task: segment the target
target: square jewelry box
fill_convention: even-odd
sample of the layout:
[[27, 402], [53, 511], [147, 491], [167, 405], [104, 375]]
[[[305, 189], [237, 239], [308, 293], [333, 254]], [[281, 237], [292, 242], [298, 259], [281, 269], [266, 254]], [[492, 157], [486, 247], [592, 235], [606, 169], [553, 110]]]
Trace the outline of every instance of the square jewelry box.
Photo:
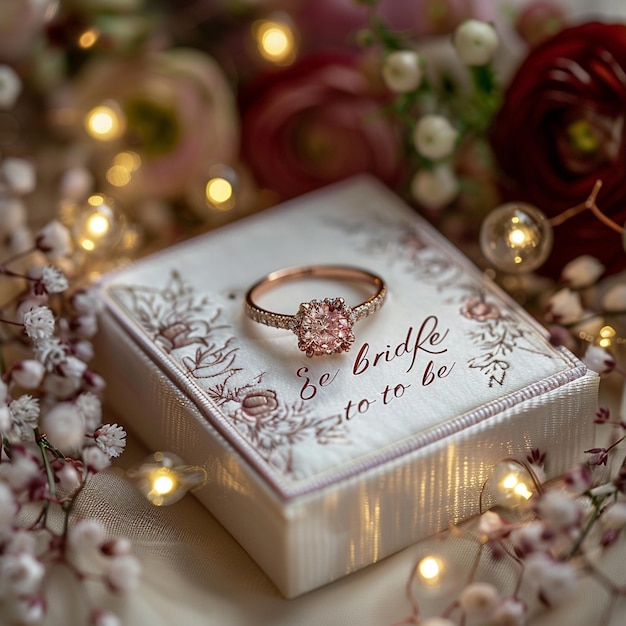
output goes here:
[[[169, 451], [206, 470], [207, 480], [194, 494], [224, 525], [287, 597], [294, 597], [360, 569], [478, 512], [481, 489], [495, 462], [509, 456], [524, 458], [533, 447], [547, 452], [547, 476], [555, 476], [578, 461], [592, 440], [591, 420], [597, 401], [598, 378], [568, 352], [549, 345], [545, 330], [401, 200], [372, 178], [359, 177], [312, 193], [158, 253], [104, 277], [100, 286], [104, 303], [98, 349], [100, 370], [108, 381], [107, 400], [151, 450]], [[356, 267], [383, 277], [389, 291], [382, 308], [354, 326], [355, 340], [350, 352], [309, 358], [298, 349], [295, 333], [256, 323], [244, 314], [244, 297], [251, 284], [276, 269], [320, 264]], [[300, 302], [342, 296], [353, 307], [369, 296], [354, 282], [324, 278], [296, 280], [269, 290], [259, 299], [267, 310], [294, 315]]]

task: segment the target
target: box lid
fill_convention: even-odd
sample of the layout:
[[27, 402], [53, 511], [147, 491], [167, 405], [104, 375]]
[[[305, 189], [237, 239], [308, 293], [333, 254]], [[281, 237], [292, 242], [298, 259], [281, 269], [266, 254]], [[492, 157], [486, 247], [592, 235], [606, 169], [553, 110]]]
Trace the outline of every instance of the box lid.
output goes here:
[[[105, 277], [103, 284], [105, 305], [132, 338], [195, 403], [205, 418], [222, 434], [282, 499], [291, 499], [445, 439], [503, 411], [585, 375], [587, 369], [565, 351], [550, 346], [544, 329], [394, 194], [370, 178], [360, 177], [313, 193], [166, 250]], [[378, 312], [355, 325], [356, 340], [349, 353], [308, 358], [299, 349], [293, 332], [257, 324], [244, 315], [243, 300], [249, 286], [269, 272], [285, 267], [322, 264], [349, 265], [377, 273], [389, 287], [386, 302]], [[270, 291], [263, 297], [264, 308], [295, 315], [299, 303], [316, 298], [343, 296], [353, 306], [364, 299], [357, 286], [326, 280], [301, 280]]]

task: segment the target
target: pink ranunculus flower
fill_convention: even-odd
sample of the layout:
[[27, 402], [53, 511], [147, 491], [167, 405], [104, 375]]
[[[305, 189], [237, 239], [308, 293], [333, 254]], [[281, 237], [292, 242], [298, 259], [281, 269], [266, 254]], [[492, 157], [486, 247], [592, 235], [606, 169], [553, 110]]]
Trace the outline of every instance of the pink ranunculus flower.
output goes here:
[[198, 50], [173, 48], [160, 52], [149, 52], [133, 58], [102, 57], [85, 66], [82, 73], [75, 83], [75, 104], [84, 116], [95, 107], [112, 101], [119, 107], [125, 124], [122, 136], [115, 140], [98, 142], [97, 148], [102, 165], [109, 167], [115, 154], [126, 149], [137, 153], [141, 159], [139, 170], [131, 172], [130, 183], [116, 189], [121, 196], [175, 198], [186, 194], [191, 183], [206, 176], [211, 166], [232, 164], [237, 156], [239, 141], [239, 124], [236, 103], [231, 87], [218, 64], [208, 55]]
[[334, 55], [314, 55], [306, 58], [292, 67], [263, 75], [242, 98], [242, 156], [260, 184], [278, 193], [283, 200], [357, 174], [368, 173], [391, 185], [398, 180], [401, 163], [400, 141], [396, 129], [382, 112], [383, 96], [360, 67], [356, 58]]

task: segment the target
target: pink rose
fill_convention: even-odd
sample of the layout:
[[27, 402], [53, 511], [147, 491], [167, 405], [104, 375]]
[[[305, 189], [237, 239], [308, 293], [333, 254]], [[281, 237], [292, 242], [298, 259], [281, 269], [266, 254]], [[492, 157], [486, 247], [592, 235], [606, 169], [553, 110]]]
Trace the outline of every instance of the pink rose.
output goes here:
[[96, 59], [85, 67], [76, 84], [75, 100], [83, 116], [94, 107], [113, 101], [118, 105], [125, 119], [125, 130], [121, 139], [98, 142], [96, 147], [103, 165], [109, 166], [114, 155], [123, 150], [131, 150], [139, 154], [141, 161], [140, 169], [133, 173], [129, 184], [117, 190], [129, 195], [135, 194], [170, 198], [179, 196], [189, 190], [189, 185], [195, 182], [205, 182], [210, 165], [233, 163], [238, 147], [238, 118], [234, 95], [220, 68], [211, 57], [199, 51], [175, 48], [162, 52], [149, 53], [133, 58], [109, 57]]
[[275, 191], [283, 198], [289, 198], [359, 173], [371, 173], [390, 185], [398, 180], [401, 162], [400, 142], [395, 128], [383, 113], [381, 96], [358, 66], [356, 59], [326, 55], [307, 58], [292, 67], [265, 74], [242, 98], [242, 157], [253, 172], [259, 184]]

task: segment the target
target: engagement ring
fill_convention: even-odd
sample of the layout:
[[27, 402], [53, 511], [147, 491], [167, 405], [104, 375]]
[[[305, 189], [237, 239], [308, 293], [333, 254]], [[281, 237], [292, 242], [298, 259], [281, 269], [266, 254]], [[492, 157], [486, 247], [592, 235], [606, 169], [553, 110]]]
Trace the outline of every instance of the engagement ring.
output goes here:
[[[330, 355], [348, 351], [355, 340], [353, 329], [354, 324], [376, 312], [383, 304], [387, 289], [382, 279], [378, 276], [365, 270], [344, 266], [305, 266], [283, 269], [270, 273], [251, 287], [246, 295], [244, 306], [246, 315], [254, 321], [271, 327], [290, 330], [295, 333], [298, 339], [298, 347], [309, 357], [316, 355]], [[328, 298], [301, 303], [298, 312], [294, 315], [276, 313], [260, 307], [255, 301], [262, 294], [284, 282], [310, 278], [330, 279], [366, 283], [376, 288], [375, 293], [362, 303], [352, 307], [348, 306], [342, 297]]]

